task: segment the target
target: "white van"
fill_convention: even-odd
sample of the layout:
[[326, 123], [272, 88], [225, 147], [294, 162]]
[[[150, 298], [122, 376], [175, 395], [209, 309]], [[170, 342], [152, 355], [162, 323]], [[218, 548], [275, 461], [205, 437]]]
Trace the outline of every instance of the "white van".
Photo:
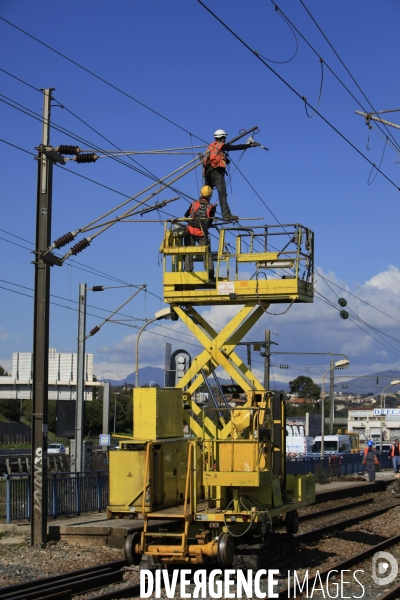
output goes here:
[[[350, 437], [347, 435], [324, 435], [324, 454], [351, 454], [351, 448]], [[312, 452], [319, 454], [321, 453], [321, 436], [316, 436], [312, 448]]]
[[313, 442], [314, 438], [310, 436], [286, 436], [286, 457], [291, 458], [304, 457], [307, 453], [311, 452]]

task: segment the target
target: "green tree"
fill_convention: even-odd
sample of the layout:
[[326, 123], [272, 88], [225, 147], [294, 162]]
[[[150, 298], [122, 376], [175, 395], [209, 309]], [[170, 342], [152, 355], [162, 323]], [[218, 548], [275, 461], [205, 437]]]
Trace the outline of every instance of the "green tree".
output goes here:
[[85, 402], [84, 426], [85, 430], [85, 435], [90, 436], [99, 435], [102, 431], [102, 426], [103, 410], [102, 401], [94, 400], [90, 402]]
[[301, 375], [289, 383], [291, 393], [296, 393], [300, 396], [304, 398], [309, 398], [315, 400], [319, 399], [321, 391], [318, 385], [314, 383], [312, 379], [309, 377]]
[[0, 376], [8, 376], [8, 372], [0, 365]]
[[0, 400], [0, 412], [6, 419], [10, 421], [14, 421], [18, 422], [21, 418], [20, 405], [19, 401], [14, 399], [10, 400]]

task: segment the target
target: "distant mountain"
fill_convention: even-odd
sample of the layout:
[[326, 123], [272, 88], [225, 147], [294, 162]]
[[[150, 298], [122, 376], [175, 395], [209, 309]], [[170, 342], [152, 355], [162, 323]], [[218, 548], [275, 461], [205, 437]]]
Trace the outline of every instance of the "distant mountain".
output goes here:
[[[343, 393], [356, 394], [360, 395], [371, 392], [375, 395], [380, 394], [383, 389], [392, 381], [400, 378], [400, 370], [388, 370], [371, 374], [368, 376], [359, 377], [349, 380], [335, 379], [335, 388], [337, 391], [341, 391], [340, 385], [347, 385], [347, 389], [343, 389]], [[393, 391], [398, 391], [400, 387], [393, 386]], [[325, 385], [325, 393], [329, 385], [329, 380]], [[335, 374], [345, 374], [345, 372], [335, 371]], [[390, 388], [385, 391], [389, 392]], [[376, 378], [378, 378], [378, 382], [377, 384]]]
[[[157, 384], [161, 387], [165, 386], [164, 379], [164, 370], [160, 368], [147, 366], [139, 369], [139, 381], [140, 385], [150, 385], [150, 380], [152, 384]], [[103, 370], [101, 378], [100, 376], [98, 380], [108, 382], [114, 386], [120, 386], [126, 383], [135, 385], [135, 372], [131, 373], [124, 378], [121, 379], [105, 376], [108, 372]], [[274, 389], [288, 391], [290, 386], [287, 383], [278, 381], [271, 381], [271, 388]], [[220, 378], [218, 378], [221, 385], [226, 384], [231, 384], [231, 379], [227, 380]], [[212, 376], [209, 380], [211, 385], [216, 385]]]
[[[139, 368], [139, 381], [140, 385], [150, 385], [150, 381], [152, 381], [152, 385], [157, 384], [161, 387], [165, 386], [164, 381], [164, 369], [159, 368], [155, 367], [146, 366], [146, 367]], [[135, 372], [133, 372], [121, 379], [106, 376], [99, 378], [99, 381], [103, 381], [111, 383], [111, 385], [119, 386], [127, 383], [135, 385]], [[106, 373], [103, 372], [102, 375]]]

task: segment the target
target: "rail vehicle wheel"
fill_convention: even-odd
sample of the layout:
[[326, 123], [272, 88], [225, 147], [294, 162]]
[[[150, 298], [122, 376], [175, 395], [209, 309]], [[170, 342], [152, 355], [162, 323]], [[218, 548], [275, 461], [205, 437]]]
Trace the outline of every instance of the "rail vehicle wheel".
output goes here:
[[140, 532], [135, 532], [127, 536], [125, 540], [124, 549], [124, 554], [126, 561], [131, 564], [138, 566], [140, 562], [142, 557], [142, 553], [137, 553], [135, 549], [137, 544], [140, 544], [141, 538]]
[[218, 562], [221, 567], [227, 567], [232, 565], [234, 558], [235, 547], [233, 537], [225, 533], [221, 533], [218, 538], [217, 554], [217, 558]]
[[294, 510], [287, 513], [286, 514], [286, 521], [285, 519], [286, 529], [288, 534], [295, 534], [298, 532], [299, 528], [299, 520], [298, 511]]

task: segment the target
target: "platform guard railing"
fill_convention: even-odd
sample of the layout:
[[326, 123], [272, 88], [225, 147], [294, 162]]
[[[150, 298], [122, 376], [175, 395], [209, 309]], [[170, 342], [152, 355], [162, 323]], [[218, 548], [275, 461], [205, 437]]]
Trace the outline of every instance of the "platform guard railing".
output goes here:
[[[286, 470], [287, 474], [305, 474], [309, 473], [316, 474], [323, 472], [330, 476], [340, 476], [361, 474], [366, 472], [366, 467], [362, 463], [363, 457], [361, 453], [355, 454], [338, 456], [334, 455], [328, 457], [320, 458], [309, 457], [293, 458], [286, 461]], [[392, 469], [392, 461], [388, 454], [383, 453], [378, 455], [379, 463], [378, 470]]]
[[[81, 473], [76, 472], [72, 473], [61, 472], [49, 474], [47, 487], [48, 505], [48, 517], [53, 518], [63, 515], [78, 515], [85, 512], [103, 511], [107, 508], [109, 494], [108, 471], [93, 471]], [[14, 520], [30, 520], [31, 493], [30, 480], [30, 475], [9, 474], [0, 480], [0, 518], [4, 518], [7, 524]]]

